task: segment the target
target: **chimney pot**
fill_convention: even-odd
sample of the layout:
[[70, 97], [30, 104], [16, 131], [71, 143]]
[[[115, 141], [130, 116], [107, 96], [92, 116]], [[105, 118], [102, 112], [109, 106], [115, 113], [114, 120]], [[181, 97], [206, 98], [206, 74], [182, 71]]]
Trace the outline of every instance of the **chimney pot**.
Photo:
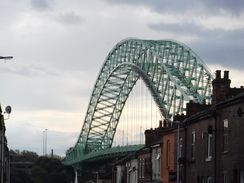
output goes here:
[[162, 125], [162, 120], [159, 120], [159, 126], [161, 129]]
[[216, 79], [220, 79], [221, 77], [221, 70], [216, 70]]
[[229, 71], [224, 71], [224, 79], [229, 79]]

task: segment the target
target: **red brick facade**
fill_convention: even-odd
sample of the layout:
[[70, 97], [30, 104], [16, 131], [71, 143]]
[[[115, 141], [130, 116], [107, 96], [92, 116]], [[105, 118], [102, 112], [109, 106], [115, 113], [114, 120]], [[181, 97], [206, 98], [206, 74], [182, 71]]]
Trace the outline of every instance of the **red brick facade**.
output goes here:
[[[175, 116], [173, 121], [180, 121], [179, 138], [179, 147], [177, 141], [178, 139], [178, 133], [177, 125], [168, 125], [165, 121], [163, 126], [161, 121], [159, 127], [154, 130], [152, 129], [145, 131], [146, 143], [146, 149], [140, 151], [138, 156], [141, 160], [146, 157], [150, 157], [152, 162], [156, 158], [152, 158], [153, 144], [159, 144], [161, 147], [161, 179], [157, 182], [170, 183], [175, 183], [176, 181], [169, 182], [169, 176], [176, 174], [177, 161], [179, 164], [179, 179], [181, 183], [244, 183], [244, 88], [230, 88], [229, 72], [225, 70], [223, 78], [221, 78], [221, 71], [216, 71], [216, 78], [212, 81], [213, 87], [212, 104], [197, 104], [190, 101], [187, 105], [186, 115], [179, 115]], [[147, 179], [139, 178], [139, 182], [153, 182], [153, 175], [147, 174]], [[179, 149], [179, 160], [177, 160], [177, 146]], [[151, 171], [147, 171], [147, 173], [154, 173]], [[146, 172], [146, 167], [142, 170]], [[149, 165], [148, 170], [151, 169]]]

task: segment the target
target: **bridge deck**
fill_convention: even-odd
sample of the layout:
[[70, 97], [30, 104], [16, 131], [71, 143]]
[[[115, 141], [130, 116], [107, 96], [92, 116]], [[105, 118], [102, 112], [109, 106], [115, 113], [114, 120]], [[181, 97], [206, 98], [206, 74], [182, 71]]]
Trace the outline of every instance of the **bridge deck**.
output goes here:
[[120, 146], [104, 149], [97, 151], [91, 152], [82, 156], [81, 155], [77, 161], [77, 159], [70, 161], [68, 161], [64, 160], [63, 164], [66, 165], [71, 165], [78, 162], [91, 162], [98, 161], [104, 159], [106, 159], [114, 157], [123, 157], [128, 155], [144, 147], [144, 145], [140, 145], [142, 144], [138, 145]]

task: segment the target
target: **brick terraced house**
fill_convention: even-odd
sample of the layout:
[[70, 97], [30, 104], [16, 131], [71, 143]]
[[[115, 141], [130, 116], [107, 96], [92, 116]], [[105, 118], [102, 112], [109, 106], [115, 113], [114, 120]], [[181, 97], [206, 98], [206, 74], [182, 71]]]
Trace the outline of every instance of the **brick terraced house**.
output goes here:
[[[178, 115], [174, 116], [173, 122], [169, 123], [165, 121], [160, 123], [158, 128], [145, 131], [145, 147], [133, 155], [133, 159], [127, 159], [127, 164], [133, 162], [134, 171], [133, 176], [138, 176], [131, 179], [124, 177], [123, 180], [124, 183], [138, 182], [142, 183], [145, 182], [149, 183], [153, 182], [172, 183], [176, 183], [177, 171], [177, 163], [179, 166], [179, 182], [184, 183], [244, 183], [244, 88], [230, 88], [229, 71], [224, 71], [223, 79], [221, 76], [221, 70], [216, 70], [216, 78], [212, 81], [213, 91], [211, 104], [200, 104], [189, 101], [186, 106], [186, 114]], [[116, 174], [119, 176], [111, 182], [120, 182], [118, 177], [123, 174]], [[178, 127], [174, 122], [180, 122], [179, 131], [179, 140], [178, 137]], [[120, 167], [126, 162], [120, 162]], [[114, 172], [116, 173], [116, 167], [113, 167]], [[177, 155], [179, 149], [179, 160]], [[129, 176], [128, 173], [123, 176]]]
[[5, 131], [6, 131], [4, 119], [3, 112], [0, 105], [0, 114], [1, 112], [0, 119], [0, 136], [1, 134], [0, 143], [0, 160], [1, 164], [0, 169], [0, 182], [3, 183], [9, 183], [10, 181], [10, 158], [9, 149], [7, 145], [7, 139], [5, 135]]

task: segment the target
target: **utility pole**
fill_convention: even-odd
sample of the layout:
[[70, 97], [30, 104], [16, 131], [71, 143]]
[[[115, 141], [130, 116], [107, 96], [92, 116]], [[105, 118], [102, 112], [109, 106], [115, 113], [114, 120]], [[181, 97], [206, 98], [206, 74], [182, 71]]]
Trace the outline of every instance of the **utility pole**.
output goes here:
[[47, 129], [45, 129], [46, 134], [45, 145], [45, 155], [47, 155]]

